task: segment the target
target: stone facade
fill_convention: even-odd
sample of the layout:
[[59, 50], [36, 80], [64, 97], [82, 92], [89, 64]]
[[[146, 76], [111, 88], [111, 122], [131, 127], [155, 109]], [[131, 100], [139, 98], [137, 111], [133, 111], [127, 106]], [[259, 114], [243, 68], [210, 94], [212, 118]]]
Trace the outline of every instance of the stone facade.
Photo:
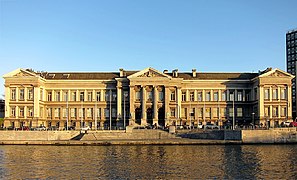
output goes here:
[[274, 126], [279, 125], [285, 121], [291, 120], [292, 116], [291, 99], [291, 81], [294, 76], [278, 69], [269, 68], [259, 73], [199, 73], [194, 69], [190, 72], [180, 72], [176, 69], [171, 72], [165, 71], [161, 72], [152, 68], [147, 68], [140, 71], [128, 71], [121, 69], [117, 72], [91, 72], [87, 73], [69, 72], [61, 73], [37, 72], [27, 69], [18, 69], [5, 75], [5, 112], [4, 127], [18, 127], [25, 126], [34, 127], [42, 125], [47, 127], [54, 126], [61, 128], [68, 126], [73, 126], [77, 128], [88, 125], [93, 129], [122, 128], [131, 125], [157, 125], [161, 126], [174, 125], [191, 125], [204, 124], [208, 122], [224, 125], [235, 123], [236, 126], [248, 125], [251, 123]]

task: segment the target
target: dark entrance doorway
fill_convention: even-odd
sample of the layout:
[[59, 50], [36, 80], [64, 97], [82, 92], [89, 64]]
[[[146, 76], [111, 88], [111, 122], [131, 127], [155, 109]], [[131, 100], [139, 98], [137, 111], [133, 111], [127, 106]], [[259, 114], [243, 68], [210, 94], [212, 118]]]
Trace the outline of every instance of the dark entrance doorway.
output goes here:
[[153, 113], [152, 108], [148, 108], [147, 111], [147, 123], [152, 125], [153, 121]]
[[162, 126], [165, 126], [165, 112], [164, 107], [162, 107], [158, 109], [158, 124]]
[[141, 124], [141, 109], [140, 108], [136, 108], [135, 111], [135, 121], [137, 124]]

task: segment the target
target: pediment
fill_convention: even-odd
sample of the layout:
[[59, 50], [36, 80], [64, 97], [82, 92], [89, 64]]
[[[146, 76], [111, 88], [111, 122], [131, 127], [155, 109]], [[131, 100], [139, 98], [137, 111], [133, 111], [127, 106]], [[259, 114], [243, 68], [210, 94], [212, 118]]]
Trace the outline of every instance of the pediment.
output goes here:
[[33, 73], [20, 68], [18, 69], [17, 69], [11, 72], [6, 74], [3, 76], [4, 78], [11, 77], [36, 77], [36, 74]]
[[260, 77], [285, 77], [294, 78], [294, 76], [288, 73], [278, 69], [274, 69], [274, 70], [269, 71], [259, 76]]
[[152, 78], [171, 78], [171, 76], [170, 76], [152, 68], [147, 68], [143, 70], [133, 74], [127, 77], [130, 78], [149, 78], [147, 77]]

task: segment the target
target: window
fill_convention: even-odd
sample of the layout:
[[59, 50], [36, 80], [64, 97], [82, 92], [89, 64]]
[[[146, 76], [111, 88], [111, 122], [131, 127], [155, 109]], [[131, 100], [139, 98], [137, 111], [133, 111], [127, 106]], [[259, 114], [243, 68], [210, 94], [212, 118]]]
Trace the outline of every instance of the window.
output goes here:
[[229, 117], [233, 117], [234, 113], [233, 112], [233, 108], [229, 108]]
[[240, 107], [238, 108], [237, 109], [237, 117], [242, 117], [243, 116], [243, 112], [241, 107]]
[[213, 96], [213, 100], [216, 101], [218, 101], [218, 92], [214, 92]]
[[269, 100], [269, 89], [265, 89], [264, 92], [264, 98], [265, 100]]
[[229, 101], [234, 101], [234, 92], [230, 92], [229, 97]]
[[84, 101], [84, 92], [80, 92], [80, 101]]
[[164, 95], [163, 91], [159, 91], [159, 101], [164, 101]]
[[76, 118], [77, 112], [77, 108], [71, 108], [71, 116], [72, 118]]
[[20, 89], [19, 92], [19, 96], [20, 94], [19, 100], [24, 100], [24, 89]]
[[92, 101], [92, 92], [88, 92], [88, 101]]
[[194, 117], [195, 115], [195, 108], [191, 108], [189, 114], [190, 112], [189, 116], [190, 114], [190, 117]]
[[68, 101], [68, 92], [63, 92], [64, 96], [64, 101]]
[[285, 94], [287, 94], [286, 91], [287, 93], [286, 89], [281, 89], [281, 99], [284, 100], [285, 100], [287, 95]]
[[52, 117], [52, 113], [51, 108], [47, 108], [47, 117]]
[[245, 99], [245, 101], [250, 101], [250, 90], [246, 90]]
[[171, 115], [171, 117], [175, 117], [176, 112], [175, 109], [176, 108], [172, 108], [170, 109]]
[[28, 100], [33, 100], [33, 88], [29, 88], [28, 91]]
[[182, 101], [186, 101], [186, 92], [182, 92]]
[[211, 100], [210, 97], [210, 92], [206, 92], [205, 96], [206, 95], [205, 99], [206, 97], [205, 101], [210, 101]]
[[211, 108], [205, 108], [205, 116], [206, 118], [210, 118], [211, 116]]
[[148, 101], [152, 101], [153, 99], [153, 92], [152, 91], [148, 91], [147, 94], [147, 99]]
[[273, 107], [273, 116], [276, 117], [278, 116], [278, 107]]
[[174, 101], [175, 101], [176, 97], [175, 96], [175, 91], [171, 91], [171, 99], [169, 100]]
[[243, 95], [242, 91], [238, 91], [237, 94], [237, 101], [243, 101]]
[[141, 98], [140, 91], [136, 91], [135, 95], [136, 101], [140, 101]]
[[71, 101], [76, 101], [76, 92], [72, 92], [71, 97]]
[[278, 89], [273, 89], [273, 98], [274, 100], [278, 99]]
[[54, 113], [55, 113], [55, 117], [58, 117], [59, 119], [60, 115], [60, 108], [55, 108]]
[[87, 108], [87, 116], [88, 118], [92, 118], [93, 116], [93, 108]]
[[198, 111], [198, 117], [201, 118], [203, 117], [203, 108], [199, 108]]
[[226, 101], [226, 91], [223, 91], [221, 94], [221, 101]]
[[80, 108], [79, 111], [79, 116], [80, 118], [84, 118], [85, 116], [85, 108]]
[[194, 101], [194, 92], [190, 92], [190, 101]]
[[218, 117], [218, 108], [212, 108], [212, 113], [213, 117]]
[[19, 115], [20, 117], [24, 117], [24, 107], [19, 107]]
[[202, 92], [198, 92], [197, 94], [198, 98], [197, 96], [198, 100], [199, 101], [201, 102], [202, 100]]
[[56, 92], [58, 91], [54, 92], [56, 93], [56, 101], [60, 101], [60, 92]]
[[15, 117], [16, 113], [15, 114], [16, 110], [15, 107], [11, 107], [11, 117]]
[[115, 118], [117, 117], [117, 113], [116, 108], [112, 108], [112, 117]]
[[112, 92], [111, 90], [112, 100], [112, 101], [116, 101], [117, 96], [116, 92]]
[[129, 92], [127, 91], [123, 91], [123, 100], [125, 100], [125, 102], [129, 101]]
[[28, 115], [29, 117], [33, 117], [33, 107], [28, 107]]
[[265, 107], [264, 112], [265, 110], [264, 114], [265, 112], [265, 117], [269, 117], [270, 115], [270, 107]]
[[62, 110], [63, 117], [67, 117], [67, 110], [68, 109], [64, 108]]
[[110, 114], [109, 108], [105, 108], [104, 110], [105, 118], [109, 118]]
[[97, 108], [97, 117], [100, 118], [101, 118], [101, 108]]
[[287, 108], [285, 107], [280, 108], [282, 109], [281, 112], [281, 116], [284, 116], [282, 117], [286, 116], [287, 112]]
[[11, 89], [11, 100], [16, 100], [16, 89]]
[[96, 101], [101, 101], [101, 92], [96, 92]]

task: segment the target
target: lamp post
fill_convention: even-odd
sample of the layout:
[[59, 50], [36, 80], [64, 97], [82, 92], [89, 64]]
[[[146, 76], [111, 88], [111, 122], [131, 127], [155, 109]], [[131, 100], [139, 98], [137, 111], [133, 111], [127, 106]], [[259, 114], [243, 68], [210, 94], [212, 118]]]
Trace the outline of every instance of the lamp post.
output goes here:
[[235, 130], [235, 106], [234, 108], [235, 104], [234, 106], [235, 93], [233, 93], [233, 130]]
[[124, 118], [123, 119], [124, 123], [123, 121], [124, 125], [124, 129], [126, 130], [126, 109], [125, 104], [126, 106], [125, 100], [128, 96], [128, 93], [124, 91]]
[[68, 114], [69, 110], [68, 103], [68, 92], [66, 92], [66, 131], [68, 131], [68, 120], [69, 122]]
[[112, 93], [111, 89], [110, 88], [109, 95], [110, 109], [109, 113], [110, 123], [110, 131], [111, 129], [111, 120], [112, 122], [111, 117], [111, 108], [112, 110], [111, 106], [111, 102], [112, 98], [111, 99]]
[[253, 129], [255, 129], [254, 117], [255, 113], [256, 112], [252, 112], [252, 117]]

